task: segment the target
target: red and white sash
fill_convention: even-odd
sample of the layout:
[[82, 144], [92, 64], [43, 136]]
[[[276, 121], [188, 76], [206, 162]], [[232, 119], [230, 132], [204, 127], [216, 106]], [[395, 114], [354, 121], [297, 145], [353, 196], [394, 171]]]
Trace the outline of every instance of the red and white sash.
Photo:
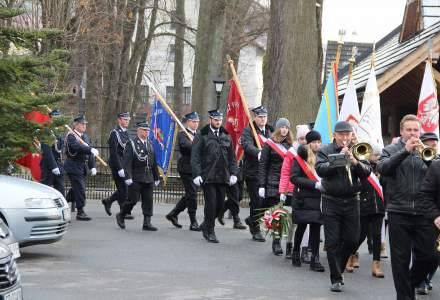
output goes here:
[[259, 140], [261, 146], [262, 146], [266, 143], [268, 139], [261, 134], [258, 134], [257, 136]]
[[292, 160], [296, 160], [303, 171], [309, 179], [314, 181], [316, 182], [321, 181], [321, 179], [317, 174], [315, 169], [313, 169], [311, 170], [303, 158], [302, 158], [298, 155], [296, 150], [292, 147], [288, 150], [287, 154]]
[[278, 154], [279, 154], [283, 159], [288, 151], [282, 144], [276, 143], [272, 140], [270, 139], [266, 139], [266, 143]]
[[372, 171], [367, 179], [367, 181], [371, 184], [378, 194], [382, 201], [383, 203], [384, 201], [384, 199], [382, 187], [377, 176], [376, 176]]

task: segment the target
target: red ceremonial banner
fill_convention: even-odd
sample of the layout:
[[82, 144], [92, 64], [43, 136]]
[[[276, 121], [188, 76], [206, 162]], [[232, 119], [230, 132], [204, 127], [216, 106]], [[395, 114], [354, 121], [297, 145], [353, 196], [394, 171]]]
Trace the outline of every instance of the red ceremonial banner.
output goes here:
[[233, 80], [229, 80], [230, 88], [227, 100], [227, 106], [226, 123], [225, 127], [231, 137], [235, 151], [238, 163], [242, 157], [243, 153], [243, 149], [239, 142], [241, 136], [244, 130], [249, 124], [249, 119], [246, 114], [244, 110], [243, 103], [236, 85]]
[[[24, 167], [29, 169], [34, 180], [39, 182], [41, 179], [41, 172], [40, 163], [42, 158], [41, 154], [37, 153], [33, 153], [26, 151], [25, 155], [16, 161], [16, 163]], [[36, 111], [32, 111], [34, 112], [27, 113], [25, 116], [26, 119], [32, 122], [39, 123], [41, 124], [50, 121], [50, 116]]]

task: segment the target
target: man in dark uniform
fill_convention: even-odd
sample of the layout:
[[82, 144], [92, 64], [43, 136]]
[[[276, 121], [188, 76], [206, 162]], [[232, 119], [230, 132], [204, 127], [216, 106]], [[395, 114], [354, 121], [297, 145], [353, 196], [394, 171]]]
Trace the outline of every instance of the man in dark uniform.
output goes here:
[[[183, 131], [178, 133], [177, 140], [179, 146], [179, 150], [181, 155], [179, 159], [177, 168], [185, 190], [185, 193], [170, 213], [166, 214], [166, 219], [170, 221], [175, 227], [180, 228], [183, 226], [178, 223], [178, 215], [187, 208], [190, 219], [190, 225], [189, 229], [193, 231], [200, 231], [200, 229], [196, 219], [197, 201], [197, 188], [192, 181], [191, 156], [191, 151], [193, 140], [189, 138], [185, 132]], [[187, 128], [186, 130], [192, 137], [196, 136], [199, 123], [199, 116], [196, 112], [192, 112], [184, 116]]]
[[[101, 201], [107, 214], [111, 217], [111, 207], [113, 202], [117, 201], [121, 208], [124, 201], [125, 202], [127, 198], [127, 186], [125, 183], [125, 173], [122, 165], [124, 150], [128, 141], [130, 140], [128, 131], [127, 130], [130, 120], [130, 115], [128, 112], [118, 113], [118, 125], [111, 132], [108, 141], [110, 155], [108, 161], [117, 190], [108, 198], [102, 199]], [[126, 219], [133, 219], [130, 213], [126, 215]]]
[[225, 194], [228, 184], [232, 186], [237, 183], [237, 169], [235, 153], [233, 147], [231, 138], [222, 125], [223, 114], [216, 110], [208, 111], [211, 122], [202, 129], [200, 134], [195, 136], [191, 155], [192, 173], [194, 178], [193, 183], [198, 186], [203, 185], [204, 199], [205, 203], [204, 212], [204, 221], [201, 225], [203, 236], [208, 242], [215, 243], [219, 242], [215, 234], [214, 228], [216, 219], [224, 205]]
[[324, 221], [324, 230], [327, 255], [330, 271], [331, 287], [331, 291], [336, 292], [342, 292], [343, 279], [342, 274], [350, 256], [356, 249], [359, 238], [360, 220], [359, 209], [360, 199], [361, 181], [367, 178], [371, 172], [371, 168], [368, 162], [364, 163], [359, 161], [354, 157], [349, 148], [352, 140], [353, 129], [349, 122], [341, 121], [335, 124], [334, 133], [334, 142], [320, 148], [317, 154], [316, 170], [318, 175], [322, 178], [322, 210]]
[[225, 225], [224, 219], [224, 215], [227, 210], [229, 210], [233, 219], [233, 228], [235, 229], [244, 230], [248, 228], [244, 225], [243, 225], [239, 216], [240, 206], [240, 202], [242, 199], [244, 184], [243, 179], [242, 164], [242, 160], [238, 167], [239, 171], [238, 172], [238, 179], [237, 184], [228, 187], [226, 191], [227, 199], [224, 204], [224, 206], [218, 217], [218, 220], [221, 225]]
[[142, 230], [151, 231], [158, 231], [151, 223], [151, 218], [153, 214], [153, 190], [154, 186], [158, 186], [160, 182], [160, 178], [153, 147], [148, 138], [150, 128], [147, 122], [137, 122], [137, 137], [126, 144], [124, 152], [123, 165], [125, 176], [125, 182], [128, 187], [128, 200], [122, 204], [121, 210], [116, 216], [116, 220], [118, 225], [121, 229], [125, 229], [125, 220], [126, 216], [134, 207], [141, 196], [142, 206], [142, 210], [144, 218]]
[[[386, 178], [388, 194], [387, 208], [389, 225], [389, 234], [391, 257], [391, 262], [394, 284], [398, 300], [409, 300], [415, 299], [415, 289], [425, 278], [436, 262], [435, 254], [432, 248], [434, 232], [432, 221], [427, 219], [424, 214], [423, 199], [418, 193], [425, 178], [429, 163], [423, 160], [419, 152], [422, 145], [420, 138], [421, 123], [416, 115], [405, 115], [400, 122], [400, 132], [401, 136], [398, 143], [384, 147], [378, 166], [379, 173]], [[424, 195], [428, 192], [425, 184]]]
[[[241, 137], [240, 142], [244, 150], [243, 163], [243, 174], [250, 200], [249, 207], [250, 205], [250, 216], [244, 220], [249, 227], [249, 229], [254, 241], [264, 242], [266, 240], [261, 233], [258, 221], [258, 217], [261, 213], [262, 203], [263, 199], [258, 194], [259, 187], [258, 174], [259, 157], [261, 154], [261, 149], [258, 149], [254, 136], [250, 127], [245, 128]], [[257, 134], [262, 136], [265, 138], [269, 138], [273, 132], [273, 128], [267, 124], [267, 111], [265, 107], [260, 106], [253, 109], [254, 117], [253, 123]]]
[[[55, 141], [53, 145], [49, 145], [41, 142], [42, 158], [40, 165], [42, 176], [41, 183], [52, 187], [59, 191], [65, 197], [64, 178], [64, 171], [61, 159], [61, 153], [64, 147], [64, 140], [61, 135], [57, 136], [53, 133]], [[61, 114], [59, 110], [54, 110], [48, 114], [53, 118], [60, 116]]]
[[[92, 176], [96, 176], [97, 172], [95, 164], [95, 156], [99, 155], [98, 150], [89, 146], [90, 140], [86, 133], [85, 135], [87, 121], [84, 116], [80, 115], [74, 119], [73, 131], [67, 133], [65, 140], [65, 146], [66, 160], [64, 164], [64, 168], [70, 179], [71, 187], [66, 198], [71, 198], [75, 199], [77, 210], [77, 214], [76, 219], [80, 221], [88, 221], [92, 219], [84, 212], [84, 208], [86, 199], [85, 188], [85, 181], [87, 172], [86, 161]], [[80, 140], [81, 139], [87, 144], [83, 144]]]

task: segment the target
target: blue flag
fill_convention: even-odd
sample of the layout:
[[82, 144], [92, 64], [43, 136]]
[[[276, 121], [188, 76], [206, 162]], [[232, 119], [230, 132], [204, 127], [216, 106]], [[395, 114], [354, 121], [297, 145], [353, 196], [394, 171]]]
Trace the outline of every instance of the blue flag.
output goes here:
[[332, 66], [332, 70], [328, 79], [326, 85], [322, 98], [318, 113], [315, 121], [314, 130], [318, 131], [321, 135], [323, 144], [327, 144], [333, 142], [333, 134], [334, 126], [337, 121], [338, 117], [338, 106], [336, 93], [335, 72], [334, 66]]
[[164, 175], [166, 176], [168, 169], [170, 165], [170, 161], [172, 156], [174, 142], [175, 132], [176, 123], [168, 112], [162, 105], [160, 101], [156, 99], [154, 103], [152, 114], [151, 125], [152, 129], [149, 134], [149, 138], [153, 145], [157, 163], [162, 170]]

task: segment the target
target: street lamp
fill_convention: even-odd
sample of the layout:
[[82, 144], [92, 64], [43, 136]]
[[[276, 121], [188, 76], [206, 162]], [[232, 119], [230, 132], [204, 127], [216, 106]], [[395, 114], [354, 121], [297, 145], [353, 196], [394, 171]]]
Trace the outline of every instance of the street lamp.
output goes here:
[[225, 80], [221, 78], [212, 79], [214, 84], [215, 90], [217, 97], [217, 109], [220, 109], [220, 98], [223, 88], [225, 81]]

